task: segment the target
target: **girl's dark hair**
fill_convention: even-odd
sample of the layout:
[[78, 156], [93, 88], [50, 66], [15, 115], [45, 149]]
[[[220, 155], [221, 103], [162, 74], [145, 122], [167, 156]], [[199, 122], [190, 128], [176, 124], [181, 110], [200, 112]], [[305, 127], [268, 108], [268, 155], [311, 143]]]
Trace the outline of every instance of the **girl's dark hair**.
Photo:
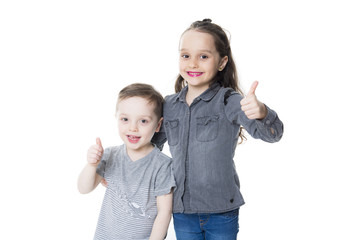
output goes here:
[[[190, 30], [194, 30], [210, 34], [213, 38], [215, 43], [215, 47], [219, 54], [221, 58], [228, 56], [228, 61], [225, 67], [222, 71], [218, 71], [217, 74], [211, 82], [210, 84], [215, 82], [219, 82], [221, 86], [225, 87], [229, 87], [233, 89], [242, 95], [244, 95], [239, 85], [236, 67], [232, 54], [229, 40], [225, 32], [219, 25], [212, 23], [212, 19], [205, 19], [201, 21], [196, 21], [191, 24], [189, 28], [184, 31], [182, 35], [186, 32]], [[185, 86], [185, 82], [182, 76], [179, 74], [176, 80], [175, 85], [175, 92], [180, 92]], [[239, 135], [241, 139], [240, 143], [247, 139], [246, 138], [243, 133], [243, 127], [240, 127]]]
[[[213, 36], [215, 44], [215, 47], [219, 54], [221, 58], [228, 56], [228, 61], [225, 67], [221, 72], [220, 70], [211, 82], [218, 82], [224, 87], [229, 87], [233, 89], [243, 95], [238, 82], [238, 78], [235, 63], [232, 54], [229, 40], [226, 34], [222, 28], [218, 25], [213, 23], [211, 19], [203, 19], [205, 20], [193, 22], [188, 29], [185, 30], [183, 34], [190, 30], [195, 30], [201, 32], [207, 33]], [[179, 74], [176, 80], [175, 87], [175, 92], [180, 92], [185, 85], [183, 77]]]

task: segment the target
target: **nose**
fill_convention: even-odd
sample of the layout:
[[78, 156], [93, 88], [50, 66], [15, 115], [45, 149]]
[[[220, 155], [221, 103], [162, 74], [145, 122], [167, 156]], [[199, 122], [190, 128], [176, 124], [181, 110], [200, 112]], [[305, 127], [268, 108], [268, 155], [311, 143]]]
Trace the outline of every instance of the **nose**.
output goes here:
[[190, 59], [189, 66], [189, 67], [193, 68], [197, 68], [198, 67], [198, 63], [196, 59], [192, 59], [191, 61]]
[[138, 127], [136, 122], [131, 122], [129, 127], [129, 131], [133, 132], [137, 132], [138, 131]]

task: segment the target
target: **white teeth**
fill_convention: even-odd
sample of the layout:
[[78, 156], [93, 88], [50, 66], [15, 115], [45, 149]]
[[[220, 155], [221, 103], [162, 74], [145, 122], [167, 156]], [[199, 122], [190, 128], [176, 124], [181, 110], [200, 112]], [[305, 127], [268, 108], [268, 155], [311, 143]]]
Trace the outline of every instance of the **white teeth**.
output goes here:
[[129, 135], [128, 138], [132, 140], [135, 140], [139, 138], [140, 137], [134, 136]]
[[202, 74], [203, 73], [188, 73], [193, 76], [198, 76]]

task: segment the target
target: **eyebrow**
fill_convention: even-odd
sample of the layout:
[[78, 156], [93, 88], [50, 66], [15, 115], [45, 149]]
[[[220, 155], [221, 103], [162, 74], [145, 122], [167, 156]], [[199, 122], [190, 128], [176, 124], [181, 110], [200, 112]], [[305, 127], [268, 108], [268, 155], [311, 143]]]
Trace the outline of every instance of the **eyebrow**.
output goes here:
[[[128, 117], [129, 115], [130, 114], [122, 113], [121, 113], [116, 114], [120, 117]], [[140, 118], [146, 118], [144, 117], [148, 118], [153, 119], [151, 115], [139, 115]]]
[[[200, 49], [202, 50], [198, 50], [198, 52], [206, 52], [212, 54], [214, 53], [210, 50], [206, 49]], [[185, 48], [178, 50], [181, 52], [186, 51], [184, 52], [189, 51], [189, 50]]]

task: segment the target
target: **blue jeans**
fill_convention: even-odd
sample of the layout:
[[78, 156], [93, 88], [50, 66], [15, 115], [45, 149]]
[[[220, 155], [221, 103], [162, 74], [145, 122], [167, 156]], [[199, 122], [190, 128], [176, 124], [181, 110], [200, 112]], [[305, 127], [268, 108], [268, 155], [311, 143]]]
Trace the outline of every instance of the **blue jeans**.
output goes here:
[[176, 235], [177, 240], [236, 240], [237, 234], [239, 230], [238, 218], [239, 212], [239, 208], [231, 211], [223, 213], [209, 214], [192, 214], [174, 213], [173, 216], [174, 227]]

